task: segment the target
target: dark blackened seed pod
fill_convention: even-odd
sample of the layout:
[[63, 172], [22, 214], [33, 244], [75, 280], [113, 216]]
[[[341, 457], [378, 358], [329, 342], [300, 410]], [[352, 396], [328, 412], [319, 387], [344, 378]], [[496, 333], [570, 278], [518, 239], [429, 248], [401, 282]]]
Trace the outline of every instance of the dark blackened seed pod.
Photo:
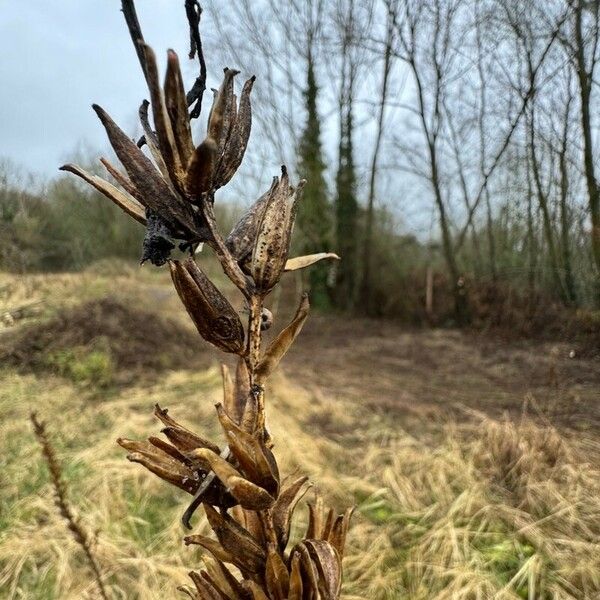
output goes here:
[[213, 344], [225, 352], [242, 354], [244, 347], [244, 330], [241, 322], [236, 312], [228, 301], [196, 264], [192, 257], [182, 261], [170, 261], [170, 266], [172, 279], [179, 296], [198, 331], [205, 340]]

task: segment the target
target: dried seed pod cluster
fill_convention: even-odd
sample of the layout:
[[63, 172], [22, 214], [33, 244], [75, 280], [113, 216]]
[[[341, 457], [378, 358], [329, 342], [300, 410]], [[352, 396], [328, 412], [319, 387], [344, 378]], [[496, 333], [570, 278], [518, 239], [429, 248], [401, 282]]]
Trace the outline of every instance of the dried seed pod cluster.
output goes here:
[[[309, 312], [308, 295], [303, 295], [294, 318], [273, 339], [266, 349], [262, 349], [262, 332], [273, 325], [273, 316], [263, 303], [285, 272], [307, 267], [323, 259], [339, 258], [328, 252], [288, 259], [290, 241], [304, 182], [292, 187], [285, 166], [267, 191], [250, 208], [225, 239], [217, 229], [213, 207], [215, 191], [229, 182], [242, 162], [251, 129], [250, 95], [255, 77], [245, 82], [238, 102], [233, 88], [237, 71], [225, 68], [221, 86], [215, 91], [204, 140], [194, 147], [190, 123], [197, 111], [188, 112], [188, 106], [202, 97], [185, 92], [178, 57], [169, 50], [164, 87], [160, 86], [155, 54], [142, 42], [137, 49], [150, 94], [150, 103], [143, 101], [139, 112], [149, 157], [114, 122], [101, 107], [94, 107], [127, 174], [101, 159], [117, 186], [70, 164], [63, 167], [91, 184], [147, 228], [142, 258], [160, 266], [168, 261], [175, 290], [202, 338], [224, 352], [238, 355], [235, 379], [223, 365], [223, 402], [215, 406], [225, 443], [216, 444], [175, 421], [167, 411], [155, 406], [155, 416], [163, 423], [162, 437], [150, 436], [147, 441], [118, 439], [131, 461], [138, 463], [165, 481], [194, 496], [182, 520], [190, 528], [190, 517], [202, 505], [215, 536], [189, 535], [184, 541], [204, 548], [206, 570], [190, 574], [194, 585], [183, 590], [189, 597], [200, 600], [332, 600], [339, 598], [342, 578], [342, 558], [351, 510], [337, 516], [332, 510], [326, 511], [321, 498], [309, 506], [309, 522], [305, 537], [288, 550], [291, 521], [295, 509], [308, 487], [307, 478], [281, 479], [265, 417], [265, 385], [300, 332]], [[170, 260], [177, 239], [183, 251], [205, 242], [215, 253], [225, 273], [241, 292], [247, 307], [248, 322], [245, 328], [232, 304], [191, 257], [184, 260]], [[142, 38], [132, 0], [122, 4], [134, 41]], [[194, 52], [201, 52], [197, 10], [194, 22], [190, 21]], [[152, 107], [153, 127], [147, 114]]]

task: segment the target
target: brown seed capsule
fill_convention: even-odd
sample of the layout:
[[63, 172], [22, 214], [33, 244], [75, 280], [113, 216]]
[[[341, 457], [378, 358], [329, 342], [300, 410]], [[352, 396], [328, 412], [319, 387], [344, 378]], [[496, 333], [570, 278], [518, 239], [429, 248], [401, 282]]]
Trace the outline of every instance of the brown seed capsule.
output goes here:
[[284, 486], [281, 491], [272, 509], [274, 527], [278, 541], [280, 550], [284, 550], [287, 544], [289, 536], [292, 515], [298, 502], [304, 494], [308, 488], [305, 489], [303, 493], [300, 493], [308, 479], [305, 475]]
[[207, 518], [212, 529], [215, 533], [222, 547], [229, 553], [235, 557], [236, 562], [241, 569], [248, 573], [259, 574], [263, 575], [266, 561], [266, 553], [253, 537], [228, 515], [219, 513], [211, 505], [204, 505]]
[[271, 188], [257, 200], [255, 201], [234, 227], [226, 239], [226, 243], [227, 247], [237, 261], [244, 267], [251, 257], [258, 230], [266, 205], [270, 198], [270, 194], [277, 183], [276, 177]]
[[223, 155], [215, 179], [215, 187], [221, 187], [227, 184], [236, 172], [242, 162], [248, 142], [251, 130], [252, 120], [250, 96], [255, 79], [254, 75], [244, 84], [240, 99], [239, 106], [235, 115], [235, 122], [233, 122], [225, 145]]
[[303, 184], [302, 180], [296, 190], [290, 187], [286, 168], [282, 166], [282, 176], [272, 188], [259, 225], [252, 256], [251, 273], [258, 289], [265, 293], [269, 292], [278, 282], [284, 270], [288, 255], [292, 231], [296, 214], [297, 202], [301, 195]]
[[167, 168], [171, 182], [179, 192], [184, 192], [184, 168], [177, 146], [170, 118], [167, 109], [163, 92], [160, 85], [156, 58], [152, 49], [143, 43], [142, 47], [146, 60], [146, 72], [155, 128], [161, 155]]
[[318, 576], [318, 590], [324, 600], [336, 600], [340, 596], [342, 571], [340, 558], [334, 547], [326, 541], [322, 540], [304, 540], [302, 543], [307, 549], [312, 562], [315, 565]]
[[190, 457], [200, 460], [202, 464], [207, 463], [218, 478], [242, 507], [252, 510], [264, 510], [270, 507], [274, 502], [274, 498], [265, 490], [247, 479], [227, 461], [211, 451], [206, 449], [200, 449], [190, 453]]
[[202, 195], [210, 190], [212, 183], [218, 150], [216, 142], [211, 138], [206, 138], [194, 151], [187, 167], [185, 185], [187, 193], [194, 204], [198, 204], [202, 200]]
[[277, 497], [279, 490], [279, 474], [278, 467], [272, 452], [265, 444], [260, 433], [251, 434], [245, 431], [228, 416], [221, 405], [217, 404], [216, 408], [221, 425], [226, 436], [229, 447], [241, 470], [247, 479], [269, 492], [273, 497]]
[[231, 305], [197, 265], [193, 259], [189, 258], [183, 262], [173, 261], [169, 262], [173, 282], [180, 298], [197, 329], [204, 339], [226, 352], [241, 354], [244, 349], [244, 330], [238, 315]]
[[269, 597], [278, 600], [287, 600], [289, 589], [289, 572], [279, 553], [273, 544], [270, 544], [268, 548], [265, 577], [266, 585]]
[[178, 57], [174, 50], [168, 50], [167, 68], [164, 86], [164, 93], [166, 109], [170, 119], [176, 145], [183, 165], [185, 166], [189, 160], [194, 147], [193, 144], [190, 123], [190, 118], [188, 113], [186, 97]]
[[230, 123], [231, 116], [229, 112], [231, 104], [231, 98], [233, 94], [233, 78], [240, 72], [227, 68], [224, 71], [224, 79], [215, 97], [208, 124], [208, 131], [207, 136], [215, 140], [220, 151], [222, 152], [224, 143], [224, 138]]
[[296, 552], [291, 560], [291, 567], [290, 582], [288, 600], [302, 600], [303, 596], [303, 584], [300, 565], [300, 556]]

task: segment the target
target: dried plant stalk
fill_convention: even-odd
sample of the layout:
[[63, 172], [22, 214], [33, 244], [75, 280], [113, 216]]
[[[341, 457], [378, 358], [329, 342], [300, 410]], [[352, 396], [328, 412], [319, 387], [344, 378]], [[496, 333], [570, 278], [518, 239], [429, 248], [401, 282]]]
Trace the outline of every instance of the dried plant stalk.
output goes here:
[[74, 515], [68, 502], [66, 484], [62, 476], [61, 468], [43, 422], [39, 421], [35, 412], [31, 412], [30, 417], [36, 437], [41, 447], [43, 456], [48, 468], [55, 494], [55, 502], [60, 514], [66, 522], [68, 528], [76, 542], [82, 550], [97, 586], [99, 594], [103, 600], [108, 600], [108, 596], [102, 579], [101, 570], [93, 549], [93, 542], [89, 534]]
[[[222, 371], [224, 400], [215, 407], [227, 444], [222, 447], [187, 429], [157, 405], [155, 415], [163, 424], [166, 440], [151, 435], [147, 441], [117, 440], [128, 452], [129, 461], [137, 462], [162, 479], [194, 496], [182, 519], [187, 528], [196, 509], [202, 505], [215, 538], [190, 534], [184, 542], [201, 546], [207, 555], [206, 569], [190, 574], [193, 586], [181, 590], [196, 600], [334, 600], [340, 597], [344, 545], [352, 510], [337, 515], [318, 498], [310, 507], [309, 525], [304, 538], [291, 549], [287, 549], [293, 513], [308, 486], [307, 477], [282, 481], [273, 451], [273, 440], [265, 425], [265, 385], [301, 330], [310, 310], [308, 296], [303, 294], [296, 315], [263, 352], [262, 332], [272, 325], [273, 316], [264, 306], [266, 297], [277, 286], [284, 272], [307, 267], [323, 259], [338, 259], [331, 251], [292, 259], [288, 257], [295, 217], [304, 182], [292, 186], [285, 165], [267, 192], [258, 199], [225, 239], [217, 227], [213, 207], [216, 191], [228, 183], [242, 162], [251, 129], [252, 114], [250, 96], [255, 77], [247, 79], [236, 105], [235, 80], [238, 71], [227, 68], [208, 117], [206, 138], [196, 147], [191, 135], [190, 119], [198, 117], [198, 105], [188, 114], [178, 57], [170, 50], [164, 90], [160, 87], [155, 55], [143, 40], [133, 1], [123, 0], [123, 9], [148, 86], [156, 132], [148, 121], [148, 102], [144, 100], [140, 114], [152, 160], [128, 139], [102, 108], [94, 106], [127, 173], [126, 177], [110, 164], [107, 168], [123, 191], [71, 164], [63, 168], [86, 180], [147, 228], [142, 258], [159, 266], [168, 262], [176, 291], [200, 335], [222, 351], [239, 356], [235, 381], [225, 366]], [[249, 321], [245, 328], [229, 301], [191, 257], [181, 261], [170, 258], [177, 239], [182, 250], [194, 250], [199, 243], [206, 243], [214, 252], [225, 273], [245, 298]], [[198, 52], [200, 64], [204, 65], [199, 29], [199, 5], [185, 4], [192, 34], [192, 57]]]

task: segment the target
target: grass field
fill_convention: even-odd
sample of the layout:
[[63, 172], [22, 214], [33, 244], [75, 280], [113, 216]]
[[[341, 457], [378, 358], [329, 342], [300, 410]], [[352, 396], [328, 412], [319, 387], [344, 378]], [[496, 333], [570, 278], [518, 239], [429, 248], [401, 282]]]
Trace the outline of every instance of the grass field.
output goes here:
[[[409, 331], [392, 324], [314, 315], [269, 391], [269, 424], [284, 474], [296, 470], [311, 476], [331, 505], [357, 504], [345, 567], [344, 599], [587, 599], [600, 598], [600, 361], [565, 344], [518, 343], [450, 331]], [[203, 564], [199, 550], [183, 547], [179, 517], [190, 498], [125, 460], [116, 437], [143, 438], [160, 430], [151, 413], [156, 402], [193, 428], [219, 437], [213, 405], [220, 399], [220, 372], [211, 349], [195, 337], [163, 271], [99, 265], [82, 274], [18, 277], [0, 274], [0, 315], [17, 306], [28, 306], [24, 318], [4, 318], [0, 348], [0, 598], [39, 599], [96, 598], [94, 584], [79, 550], [54, 507], [48, 474], [27, 417], [33, 409], [45, 420], [63, 466], [73, 508], [95, 539], [95, 548], [111, 598], [178, 598], [177, 586], [186, 582], [188, 571]], [[196, 532], [208, 533], [207, 521], [198, 514], [194, 522]], [[300, 531], [306, 514], [302, 510], [295, 531]], [[276, 329], [286, 317], [276, 313]]]

